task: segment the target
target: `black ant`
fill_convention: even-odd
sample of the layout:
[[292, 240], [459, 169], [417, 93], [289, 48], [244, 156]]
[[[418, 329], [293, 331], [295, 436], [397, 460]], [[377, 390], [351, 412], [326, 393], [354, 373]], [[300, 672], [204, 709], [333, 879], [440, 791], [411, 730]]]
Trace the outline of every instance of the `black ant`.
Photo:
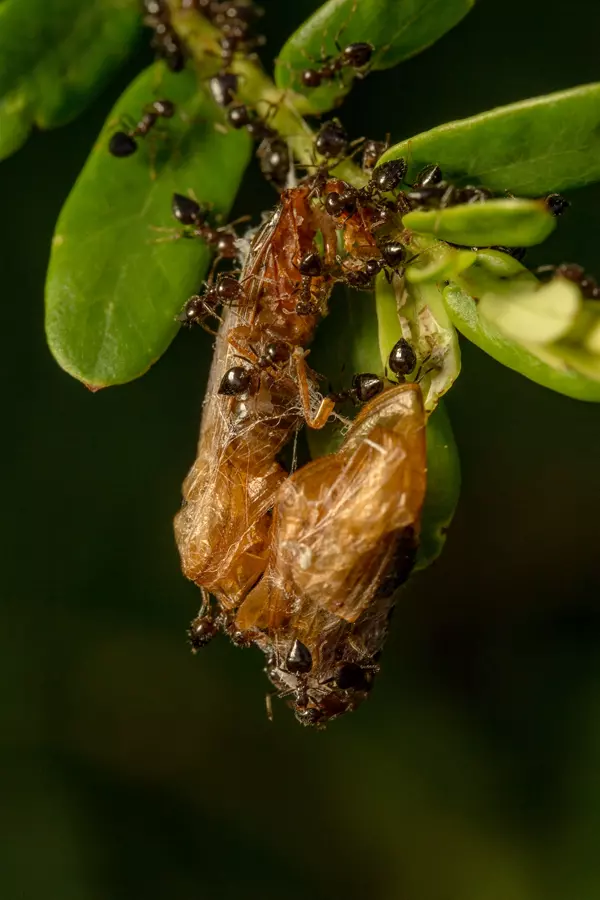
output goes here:
[[169, 69], [174, 72], [180, 72], [185, 67], [185, 58], [182, 44], [178, 36], [171, 26], [169, 9], [164, 0], [144, 0], [145, 15], [143, 20], [146, 25], [153, 29], [154, 35], [151, 44], [152, 48], [156, 50], [158, 56], [164, 59]]
[[220, 227], [214, 227], [207, 222], [208, 210], [196, 201], [189, 197], [175, 193], [172, 198], [172, 211], [174, 218], [185, 227], [180, 236], [189, 238], [200, 237], [208, 244], [214, 247], [220, 259], [235, 259], [238, 255], [237, 244], [238, 236], [232, 227], [233, 223]]
[[317, 152], [322, 156], [328, 159], [340, 158], [346, 155], [349, 145], [349, 139], [345, 130], [339, 121], [335, 119], [323, 124], [320, 129], [315, 138], [314, 145]]
[[314, 88], [318, 87], [324, 82], [330, 81], [345, 68], [352, 68], [356, 77], [364, 77], [366, 68], [370, 63], [375, 48], [369, 42], [354, 42], [342, 49], [336, 40], [336, 47], [340, 54], [336, 57], [327, 57], [321, 61], [317, 67], [304, 69], [301, 73], [301, 80], [303, 87]]
[[279, 339], [266, 344], [262, 353], [258, 354], [251, 348], [245, 351], [244, 359], [249, 362], [252, 368], [246, 366], [236, 365], [227, 370], [223, 376], [217, 392], [220, 396], [240, 396], [245, 395], [252, 396], [257, 392], [260, 381], [260, 373], [267, 372], [273, 377], [277, 377], [279, 368], [290, 360], [291, 352], [290, 345]]
[[328, 396], [337, 403], [349, 400], [356, 404], [368, 402], [383, 391], [384, 387], [384, 380], [378, 375], [371, 373], [360, 373], [353, 376], [352, 382], [350, 390], [345, 390], [338, 393], [333, 393]]
[[367, 259], [361, 268], [353, 269], [343, 268], [343, 280], [349, 286], [361, 290], [371, 290], [373, 286], [373, 279], [382, 269], [383, 266], [382, 259]]
[[569, 201], [561, 195], [557, 193], [553, 193], [545, 197], [545, 204], [553, 216], [557, 217], [562, 215], [571, 205]]
[[285, 187], [291, 169], [291, 158], [288, 143], [270, 128], [268, 133], [262, 139], [257, 151], [261, 172], [269, 182], [273, 183], [275, 187], [279, 189]]
[[243, 289], [238, 280], [229, 274], [220, 274], [215, 284], [208, 283], [203, 294], [194, 295], [187, 301], [183, 310], [178, 317], [178, 321], [187, 326], [199, 325], [212, 334], [216, 334], [213, 330], [207, 327], [205, 323], [206, 319], [210, 317], [221, 320], [216, 310], [222, 305], [233, 306], [243, 294]]
[[119, 158], [129, 156], [136, 152], [137, 147], [136, 137], [145, 137], [154, 126], [159, 118], [171, 119], [175, 111], [175, 106], [170, 100], [157, 100], [145, 107], [142, 117], [135, 126], [127, 131], [118, 131], [113, 134], [109, 143], [109, 152], [114, 156]]
[[443, 209], [453, 205], [483, 202], [493, 197], [493, 193], [487, 188], [474, 185], [467, 185], [463, 188], [459, 188], [443, 180], [443, 173], [438, 164], [430, 164], [421, 170], [412, 186], [413, 190], [406, 193], [406, 199], [412, 208], [416, 207], [435, 208]]
[[209, 80], [209, 90], [215, 102], [222, 107], [227, 107], [232, 104], [238, 89], [238, 76], [231, 72], [222, 71]]
[[342, 216], [351, 217], [356, 211], [359, 206], [373, 202], [377, 193], [382, 200], [381, 195], [396, 190], [402, 182], [407, 170], [407, 163], [402, 157], [385, 163], [375, 169], [367, 185], [363, 188], [355, 188], [349, 184], [342, 182], [343, 187], [341, 192], [337, 191], [328, 192], [324, 201], [326, 210], [334, 219]]
[[361, 163], [363, 171], [370, 173], [375, 167], [377, 163], [383, 154], [389, 147], [389, 137], [385, 142], [370, 140], [365, 141], [363, 146], [362, 159]]
[[397, 378], [399, 382], [404, 382], [407, 376], [413, 373], [417, 364], [417, 358], [414, 350], [408, 341], [404, 338], [400, 338], [391, 350], [388, 360], [388, 364], [389, 368]]
[[218, 631], [218, 625], [214, 620], [210, 612], [207, 614], [199, 614], [190, 624], [187, 634], [189, 643], [194, 654], [211, 641]]
[[378, 246], [382, 258], [373, 258], [366, 260], [360, 268], [352, 269], [344, 269], [344, 281], [351, 287], [368, 290], [372, 288], [372, 281], [374, 277], [383, 271], [388, 281], [391, 281], [393, 274], [398, 272], [400, 266], [405, 266], [416, 258], [418, 254], [414, 254], [410, 259], [406, 260], [406, 249], [401, 242], [394, 240], [389, 240]]
[[203, 602], [198, 614], [192, 621], [187, 632], [188, 641], [194, 654], [211, 641], [218, 631], [218, 621], [215, 620], [208, 593], [202, 588]]
[[[266, 179], [271, 182], [278, 188], [284, 187], [287, 181], [291, 164], [291, 158], [287, 142], [259, 116], [252, 114], [248, 107], [243, 104], [238, 104], [230, 107], [227, 114], [227, 118], [231, 126], [238, 130], [245, 127], [253, 139], [260, 143], [256, 154], [258, 159], [261, 170]], [[273, 109], [277, 108], [272, 104]]]
[[222, 33], [219, 41], [223, 68], [227, 69], [231, 63], [235, 52], [243, 49], [247, 54], [251, 49], [264, 43], [264, 37], [260, 36], [250, 39], [248, 33], [255, 19], [260, 18], [264, 13], [263, 9], [248, 2], [244, 3], [239, 0], [182, 0], [182, 9], [196, 9], [209, 19]]
[[302, 257], [297, 267], [302, 277], [301, 284], [299, 290], [299, 298], [296, 303], [295, 310], [297, 314], [302, 316], [319, 314], [321, 310], [319, 305], [312, 296], [312, 280], [325, 274], [323, 265], [323, 261], [318, 253], [314, 251], [310, 251]]

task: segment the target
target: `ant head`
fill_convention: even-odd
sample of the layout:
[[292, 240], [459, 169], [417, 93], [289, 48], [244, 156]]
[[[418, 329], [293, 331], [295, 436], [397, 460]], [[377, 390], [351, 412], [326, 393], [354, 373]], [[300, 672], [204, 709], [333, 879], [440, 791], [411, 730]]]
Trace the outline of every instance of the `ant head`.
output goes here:
[[390, 369], [398, 378], [403, 378], [413, 372], [417, 363], [415, 351], [405, 338], [400, 338], [391, 350], [388, 363]]
[[129, 135], [122, 131], [117, 131], [112, 136], [109, 143], [109, 152], [115, 157], [120, 158], [129, 156], [136, 152], [137, 148], [136, 141]]
[[407, 171], [407, 164], [403, 157], [395, 160], [391, 160], [383, 164], [376, 169], [371, 180], [377, 189], [385, 192], [395, 190], [402, 182]]
[[345, 130], [339, 121], [334, 119], [323, 124], [316, 136], [315, 141], [315, 149], [321, 155], [329, 159], [343, 156], [346, 152], [348, 148], [348, 136]]
[[341, 56], [344, 63], [356, 69], [363, 68], [368, 65], [371, 60], [374, 51], [374, 47], [370, 43], [364, 42], [356, 42], [347, 46], [342, 52]]
[[177, 221], [184, 225], [198, 225], [203, 223], [206, 218], [206, 210], [199, 205], [196, 201], [189, 197], [174, 192], [172, 199], [172, 211], [173, 215]]
[[321, 275], [323, 271], [323, 263], [319, 254], [314, 251], [310, 251], [303, 256], [298, 266], [299, 273], [304, 276], [317, 277]]

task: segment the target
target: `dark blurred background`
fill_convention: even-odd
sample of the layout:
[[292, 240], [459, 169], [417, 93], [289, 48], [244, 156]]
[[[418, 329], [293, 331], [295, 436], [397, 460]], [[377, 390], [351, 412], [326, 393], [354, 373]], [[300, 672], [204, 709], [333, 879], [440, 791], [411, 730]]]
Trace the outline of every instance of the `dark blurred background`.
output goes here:
[[[164, 358], [140, 382], [92, 395], [57, 367], [44, 344], [43, 287], [51, 237], [59, 210], [114, 99], [149, 57], [144, 52], [82, 119], [59, 131], [38, 135], [0, 167], [3, 350], [2, 357], [3, 586], [0, 667], [3, 767], [0, 895], [7, 900], [186, 900], [190, 898], [432, 900], [596, 900], [600, 895], [600, 612], [598, 550], [600, 416], [598, 408], [555, 395], [498, 366], [470, 345], [464, 346], [463, 374], [447, 399], [464, 468], [462, 497], [443, 557], [404, 590], [374, 695], [362, 709], [321, 733], [302, 729], [280, 702], [272, 724], [265, 717], [262, 657], [218, 640], [194, 659], [183, 632], [198, 603], [198, 592], [179, 573], [171, 526], [185, 472], [193, 458], [211, 341], [204, 333], [182, 333]], [[405, 137], [439, 123], [498, 105], [598, 79], [599, 6], [590, 2], [482, 0], [468, 18], [433, 48], [390, 73], [373, 74], [353, 92], [342, 117], [353, 135]], [[551, 240], [530, 256], [532, 263], [577, 261], [599, 275], [600, 188], [571, 193], [572, 208]], [[273, 54], [315, 3], [265, 1], [265, 31]], [[271, 189], [250, 171], [234, 212], [256, 214], [276, 200]]]

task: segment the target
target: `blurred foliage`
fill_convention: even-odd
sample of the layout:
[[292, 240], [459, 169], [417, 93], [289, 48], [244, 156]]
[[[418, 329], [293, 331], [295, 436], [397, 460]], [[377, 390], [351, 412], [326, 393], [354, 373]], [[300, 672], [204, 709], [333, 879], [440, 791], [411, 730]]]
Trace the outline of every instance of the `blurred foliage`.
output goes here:
[[34, 126], [44, 129], [56, 127], [72, 120], [90, 104], [131, 53], [139, 36], [141, 20], [140, 8], [136, 0], [89, 0], [84, 4], [77, 0], [5, 0], [0, 10], [0, 159], [10, 155], [25, 142]]
[[[464, 489], [445, 551], [434, 567], [411, 581], [398, 608], [378, 683], [368, 704], [323, 734], [302, 730], [280, 703], [272, 725], [263, 716], [264, 677], [260, 655], [219, 641], [194, 659], [187, 653], [182, 629], [198, 603], [197, 590], [181, 578], [170, 526], [182, 479], [193, 453], [212, 340], [206, 334], [182, 334], [169, 354], [143, 379], [123, 389], [91, 395], [58, 369], [44, 344], [42, 289], [57, 214], [108, 112], [135, 69], [85, 115], [63, 131], [41, 134], [0, 168], [4, 216], [0, 249], [5, 337], [1, 401], [8, 432], [1, 449], [5, 478], [2, 535], [5, 565], [0, 646], [3, 766], [0, 886], [6, 898], [58, 900], [244, 898], [435, 900], [598, 900], [600, 880], [596, 835], [600, 819], [597, 761], [600, 750], [600, 625], [596, 527], [600, 430], [597, 408], [548, 391], [498, 365], [467, 342], [463, 347], [463, 373], [446, 400], [462, 459]], [[370, 75], [343, 116], [351, 134], [376, 134], [391, 109], [397, 112], [394, 141], [460, 116], [597, 78], [598, 9], [535, 1], [487, 0], [437, 45], [396, 72]], [[573, 208], [547, 243], [527, 254], [532, 265], [573, 260], [598, 273], [597, 230], [600, 189], [570, 193]], [[266, 2], [265, 31], [275, 48], [312, 7]], [[257, 179], [248, 179], [233, 215], [273, 205], [274, 193]]]

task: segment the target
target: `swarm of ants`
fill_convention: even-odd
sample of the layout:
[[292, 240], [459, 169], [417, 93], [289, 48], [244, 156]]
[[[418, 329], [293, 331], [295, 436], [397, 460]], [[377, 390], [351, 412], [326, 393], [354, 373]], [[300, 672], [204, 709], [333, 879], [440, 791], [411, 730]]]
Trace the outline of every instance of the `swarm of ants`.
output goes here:
[[[280, 195], [273, 211], [245, 242], [232, 224], [216, 226], [208, 210], [190, 196], [174, 193], [171, 210], [183, 237], [205, 241], [217, 256], [203, 289], [189, 299], [179, 318], [184, 325], [200, 325], [216, 336], [214, 357], [205, 401], [197, 457], [183, 485], [183, 504], [174, 523], [184, 573], [200, 587], [203, 604], [188, 633], [193, 650], [200, 649], [221, 629], [239, 646], [257, 645], [265, 654], [267, 674], [277, 695], [288, 699], [300, 723], [319, 727], [363, 702], [372, 688], [398, 588], [407, 579], [415, 562], [426, 483], [425, 414], [419, 382], [422, 361], [406, 338], [400, 337], [388, 357], [385, 378], [370, 372], [354, 373], [345, 391], [321, 393], [322, 377], [307, 364], [308, 348], [336, 283], [369, 292], [377, 275], [398, 282], [416, 257], [402, 219], [409, 210], [486, 202], [494, 195], [483, 186], [459, 187], [446, 181], [435, 160], [407, 184], [407, 162], [401, 158], [376, 166], [388, 143], [374, 140], [351, 141], [338, 119], [323, 123], [314, 139], [316, 167], [309, 175], [298, 177], [287, 142], [268, 120], [238, 100], [238, 78], [230, 68], [235, 53], [251, 53], [263, 40], [251, 32], [263, 12], [248, 0], [183, 0], [183, 6], [206, 16], [219, 30], [220, 59], [207, 87], [232, 129], [245, 129], [257, 141], [261, 170]], [[289, 472], [281, 462], [281, 452], [302, 427], [321, 429], [348, 400], [359, 408], [338, 451]], [[347, 69], [364, 76], [376, 48], [365, 42], [340, 47], [338, 54], [315, 62], [300, 74], [304, 88], [315, 89]], [[184, 67], [186, 49], [172, 28], [165, 0], [145, 0], [146, 22], [154, 31], [153, 46], [174, 72]], [[113, 134], [108, 151], [118, 158], [131, 155], [158, 120], [173, 117], [174, 104], [162, 99], [145, 108], [138, 123]], [[576, 265], [543, 271], [576, 281], [587, 298], [600, 299], [600, 287]], [[356, 187], [334, 175], [335, 167], [361, 149], [364, 187]], [[544, 199], [551, 213], [561, 215], [569, 203], [555, 193]], [[497, 247], [521, 260], [523, 248]], [[221, 261], [231, 262], [239, 269], [220, 270]]]

